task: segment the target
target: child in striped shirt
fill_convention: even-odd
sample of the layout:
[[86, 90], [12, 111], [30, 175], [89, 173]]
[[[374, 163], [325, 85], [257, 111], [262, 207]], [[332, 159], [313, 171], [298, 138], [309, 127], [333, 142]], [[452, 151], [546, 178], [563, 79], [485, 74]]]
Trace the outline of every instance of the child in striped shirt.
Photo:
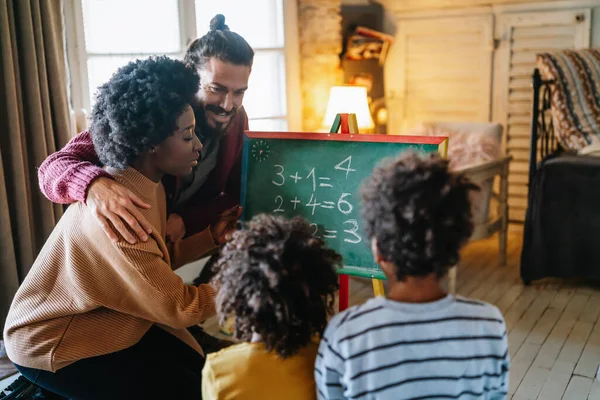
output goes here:
[[388, 298], [377, 297], [337, 315], [330, 321], [320, 345], [315, 372], [319, 399], [505, 399], [508, 388], [509, 359], [507, 349], [506, 327], [500, 311], [494, 306], [481, 302], [447, 294], [439, 281], [459, 259], [459, 250], [468, 240], [473, 230], [469, 198], [470, 191], [477, 188], [463, 177], [448, 172], [448, 163], [436, 155], [421, 157], [413, 153], [406, 153], [395, 160], [387, 162], [376, 168], [363, 187], [363, 217], [375, 258], [388, 279]]

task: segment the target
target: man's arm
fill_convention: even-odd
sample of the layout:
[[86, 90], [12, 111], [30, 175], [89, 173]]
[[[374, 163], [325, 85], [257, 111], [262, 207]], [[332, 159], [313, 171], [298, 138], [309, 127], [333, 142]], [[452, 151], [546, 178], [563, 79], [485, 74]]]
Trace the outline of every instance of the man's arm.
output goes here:
[[95, 151], [89, 131], [83, 131], [76, 136], [62, 149], [49, 156], [41, 165], [38, 170], [38, 175], [40, 190], [53, 203], [68, 204], [79, 201], [85, 204], [88, 186], [95, 179], [101, 177], [112, 179], [111, 175], [100, 167], [100, 161]]
[[143, 242], [148, 239], [147, 234], [151, 233], [152, 227], [140, 213], [137, 207], [148, 208], [150, 207], [131, 191], [114, 181], [111, 175], [100, 167], [101, 163], [96, 153], [89, 131], [83, 131], [76, 136], [62, 149], [48, 157], [42, 164], [38, 170], [38, 177], [40, 190], [50, 201], [63, 204], [69, 204], [78, 201], [88, 205], [106, 234], [115, 242], [118, 238], [115, 232], [108, 222], [109, 220], [116, 230], [130, 243], [134, 244], [137, 240], [126, 227], [127, 224]]

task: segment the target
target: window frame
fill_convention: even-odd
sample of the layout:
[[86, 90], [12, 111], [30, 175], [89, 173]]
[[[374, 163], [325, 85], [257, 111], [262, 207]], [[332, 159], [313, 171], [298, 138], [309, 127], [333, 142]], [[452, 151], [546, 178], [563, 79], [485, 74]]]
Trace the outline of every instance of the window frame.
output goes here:
[[[88, 66], [88, 56], [111, 56], [115, 54], [107, 54], [87, 53], [85, 46], [85, 36], [83, 22], [83, 12], [81, 0], [64, 0], [64, 22], [68, 72], [68, 88], [71, 111], [75, 118], [77, 132], [87, 129], [87, 117], [91, 109], [91, 95], [89, 91]], [[282, 48], [255, 48], [255, 53], [276, 51], [283, 53], [285, 68], [286, 96], [286, 115], [266, 118], [253, 118], [249, 115], [249, 120], [286, 120], [288, 131], [302, 131], [302, 103], [300, 81], [300, 62], [298, 16], [297, 3], [283, 0], [282, 4], [284, 36], [284, 44]], [[180, 27], [181, 53], [168, 53], [166, 55], [182, 57], [190, 43], [197, 38], [195, 0], [178, 0]], [[146, 57], [154, 53], [130, 53], [117, 55]]]

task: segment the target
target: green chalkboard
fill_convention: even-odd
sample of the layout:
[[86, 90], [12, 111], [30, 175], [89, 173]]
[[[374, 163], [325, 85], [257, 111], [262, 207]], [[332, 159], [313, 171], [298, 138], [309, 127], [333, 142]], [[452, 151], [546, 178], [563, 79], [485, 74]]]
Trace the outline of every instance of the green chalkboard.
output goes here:
[[339, 273], [366, 277], [384, 279], [384, 275], [374, 261], [368, 241], [365, 236], [360, 215], [360, 186], [363, 180], [370, 175], [375, 165], [386, 158], [395, 156], [409, 149], [421, 152], [439, 152], [446, 148], [447, 138], [432, 137], [368, 135], [313, 133], [269, 133], [247, 132], [244, 143], [243, 158], [241, 201], [244, 210], [243, 219], [247, 220], [260, 213], [269, 213], [290, 217], [299, 215], [311, 222], [316, 236], [322, 238], [332, 248], [342, 254], [345, 266]]

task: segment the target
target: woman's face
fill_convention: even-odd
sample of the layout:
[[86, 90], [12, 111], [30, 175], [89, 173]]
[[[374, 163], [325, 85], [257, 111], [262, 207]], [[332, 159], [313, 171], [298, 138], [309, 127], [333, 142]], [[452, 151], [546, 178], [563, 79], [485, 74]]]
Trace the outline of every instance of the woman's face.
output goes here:
[[154, 148], [154, 161], [157, 167], [162, 173], [178, 177], [185, 176], [191, 173], [194, 166], [197, 165], [202, 145], [195, 133], [195, 118], [194, 113], [190, 105], [187, 105], [176, 121], [177, 125], [177, 130], [160, 144]]

